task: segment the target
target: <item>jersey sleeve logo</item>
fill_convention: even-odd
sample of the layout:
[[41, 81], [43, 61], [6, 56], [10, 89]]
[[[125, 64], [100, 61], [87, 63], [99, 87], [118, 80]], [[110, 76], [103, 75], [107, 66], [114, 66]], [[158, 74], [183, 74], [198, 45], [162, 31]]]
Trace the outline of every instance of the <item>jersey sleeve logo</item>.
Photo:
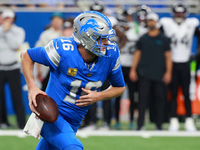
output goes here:
[[77, 68], [68, 68], [68, 73], [66, 73], [70, 76], [76, 76], [77, 72]]
[[58, 43], [56, 41], [56, 49], [59, 49], [58, 45], [57, 47]]
[[57, 67], [59, 66], [60, 60], [60, 56], [56, 50], [53, 43], [53, 40], [52, 40], [45, 46], [45, 50], [49, 58], [53, 64]]

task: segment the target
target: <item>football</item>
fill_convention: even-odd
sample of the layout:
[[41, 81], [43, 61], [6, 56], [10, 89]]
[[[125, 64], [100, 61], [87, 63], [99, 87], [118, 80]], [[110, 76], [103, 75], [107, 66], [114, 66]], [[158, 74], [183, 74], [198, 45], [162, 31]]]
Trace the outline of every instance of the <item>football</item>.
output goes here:
[[48, 95], [38, 94], [37, 96], [36, 94], [36, 99], [37, 107], [34, 107], [34, 113], [43, 121], [49, 123], [53, 123], [57, 120], [59, 112], [58, 109], [58, 107], [55, 101], [50, 97]]

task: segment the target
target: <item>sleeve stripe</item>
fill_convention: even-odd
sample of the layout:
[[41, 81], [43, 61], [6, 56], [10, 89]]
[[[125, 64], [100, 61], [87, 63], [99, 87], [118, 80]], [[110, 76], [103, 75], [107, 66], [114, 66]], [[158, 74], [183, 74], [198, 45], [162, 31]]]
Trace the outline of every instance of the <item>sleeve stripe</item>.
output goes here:
[[53, 42], [53, 40], [48, 43], [50, 44], [47, 44], [46, 48], [45, 46], [45, 50], [49, 58], [53, 64], [57, 67], [59, 66], [60, 60], [60, 56], [54, 47]]
[[119, 56], [116, 62], [115, 66], [112, 70], [112, 71], [116, 70], [120, 67], [121, 63], [120, 56]]

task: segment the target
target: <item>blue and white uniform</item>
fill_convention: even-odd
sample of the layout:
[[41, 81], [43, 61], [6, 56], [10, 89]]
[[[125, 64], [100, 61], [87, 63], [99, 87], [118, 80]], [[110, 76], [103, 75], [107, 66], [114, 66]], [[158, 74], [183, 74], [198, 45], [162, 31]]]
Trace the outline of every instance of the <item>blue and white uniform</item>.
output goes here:
[[32, 61], [45, 65], [50, 67], [50, 77], [47, 88], [45, 92], [56, 101], [59, 109], [59, 115], [58, 120], [54, 123], [44, 123], [41, 133], [42, 138], [43, 137], [38, 145], [38, 148], [41, 142], [46, 142], [47, 146], [51, 146], [46, 149], [62, 149], [70, 145], [77, 145], [83, 148], [82, 144], [75, 136], [75, 134], [90, 106], [82, 107], [76, 106], [75, 102], [81, 95], [85, 95], [81, 88], [85, 88], [94, 91], [98, 91], [104, 82], [106, 78], [109, 80], [111, 85], [115, 87], [124, 87], [125, 85], [124, 80], [121, 69], [121, 64], [119, 51], [117, 45], [111, 45], [110, 49], [107, 48], [105, 57], [98, 57], [98, 61], [90, 66], [86, 63], [84, 61], [78, 49], [78, 45], [74, 40], [74, 38], [56, 38], [48, 43], [46, 47], [41, 47], [29, 49], [27, 51]]

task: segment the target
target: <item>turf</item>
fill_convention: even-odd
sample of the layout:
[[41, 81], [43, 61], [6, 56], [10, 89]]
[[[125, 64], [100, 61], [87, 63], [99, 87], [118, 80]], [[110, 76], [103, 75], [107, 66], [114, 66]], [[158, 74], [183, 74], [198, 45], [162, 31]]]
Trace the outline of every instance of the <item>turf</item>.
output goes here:
[[[79, 138], [82, 142], [85, 148], [85, 150], [199, 150], [200, 146], [199, 138], [197, 137], [153, 137], [145, 139], [146, 138], [136, 137], [90, 137], [88, 138]], [[20, 138], [13, 136], [1, 136], [0, 139], [0, 150], [34, 150], [38, 142], [38, 140], [33, 138], [33, 137]]]
[[[153, 137], [149, 138], [135, 137], [106, 137], [100, 136], [102, 137], [91, 136], [93, 137], [83, 138], [78, 137], [81, 141], [83, 144], [85, 149], [83, 150], [200, 150], [200, 146], [199, 137]], [[19, 138], [15, 136], [0, 136], [0, 150], [34, 150], [36, 146], [39, 141], [38, 139], [34, 139], [33, 137]], [[16, 120], [15, 116], [9, 116], [9, 122], [10, 122], [12, 126], [8, 128], [4, 129], [5, 130], [13, 129], [17, 129]], [[146, 130], [155, 130], [155, 125], [152, 123], [146, 123], [145, 126]], [[128, 128], [128, 123], [126, 122], [122, 124], [122, 130], [127, 130]], [[167, 130], [169, 124], [164, 124], [164, 130]], [[181, 123], [181, 130], [184, 130], [183, 123]], [[200, 126], [198, 124], [197, 129], [200, 130]], [[112, 122], [112, 127], [114, 126], [115, 122]], [[114, 130], [113, 127], [112, 130]]]
[[200, 146], [199, 138], [192, 137], [154, 137], [146, 139], [139, 137], [91, 137], [87, 139], [81, 139], [82, 142], [85, 148], [85, 150], [162, 150], [199, 150]]

